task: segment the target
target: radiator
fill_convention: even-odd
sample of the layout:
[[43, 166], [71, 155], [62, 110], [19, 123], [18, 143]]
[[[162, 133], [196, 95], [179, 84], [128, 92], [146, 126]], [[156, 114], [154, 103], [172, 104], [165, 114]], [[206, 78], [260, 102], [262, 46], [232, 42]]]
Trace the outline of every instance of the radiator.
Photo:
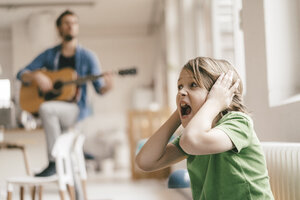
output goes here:
[[270, 178], [270, 182], [272, 190], [275, 200], [300, 200], [300, 143], [271, 142], [261, 142], [265, 154], [267, 165], [268, 170]]

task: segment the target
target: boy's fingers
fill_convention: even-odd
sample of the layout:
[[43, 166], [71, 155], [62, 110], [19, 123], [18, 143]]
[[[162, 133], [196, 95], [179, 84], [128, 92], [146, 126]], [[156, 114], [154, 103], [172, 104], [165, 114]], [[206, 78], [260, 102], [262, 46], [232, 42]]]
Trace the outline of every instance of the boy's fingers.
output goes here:
[[216, 82], [214, 83], [216, 84], [220, 84], [221, 83], [223, 79], [225, 74], [223, 72], [218, 78]]
[[230, 91], [233, 95], [234, 93], [237, 89], [239, 85], [240, 81], [240, 79], [238, 79], [235, 83], [230, 89]]
[[226, 78], [226, 82], [224, 82], [224, 86], [227, 88], [231, 88], [230, 87], [232, 83], [233, 75], [233, 71], [229, 70], [226, 75], [227, 77]]

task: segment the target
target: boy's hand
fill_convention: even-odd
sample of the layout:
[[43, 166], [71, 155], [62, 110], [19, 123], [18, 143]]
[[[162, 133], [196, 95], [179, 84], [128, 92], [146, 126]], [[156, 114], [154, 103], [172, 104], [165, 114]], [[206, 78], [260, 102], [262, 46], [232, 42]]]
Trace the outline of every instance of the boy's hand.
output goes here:
[[238, 79], [232, 87], [231, 84], [232, 86], [233, 71], [229, 70], [226, 74], [222, 73], [217, 80], [209, 92], [207, 100], [209, 101], [213, 101], [216, 106], [220, 109], [220, 112], [228, 108], [232, 101], [233, 95], [234, 97], [235, 92], [238, 87], [240, 80]]

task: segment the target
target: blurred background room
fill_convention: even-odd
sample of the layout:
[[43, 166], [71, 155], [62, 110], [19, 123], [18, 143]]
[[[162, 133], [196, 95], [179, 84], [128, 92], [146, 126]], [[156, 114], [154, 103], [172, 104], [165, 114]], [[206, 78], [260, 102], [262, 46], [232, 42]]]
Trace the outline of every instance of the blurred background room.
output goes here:
[[[252, 114], [257, 134], [261, 141], [300, 142], [300, 125], [299, 121], [300, 105], [300, 0], [121, 0], [0, 0], [0, 124], [5, 135], [1, 138], [0, 159], [0, 200], [6, 199], [6, 179], [13, 176], [22, 176], [27, 174], [23, 151], [24, 151], [30, 172], [37, 172], [46, 165], [46, 148], [44, 132], [39, 119], [22, 110], [19, 100], [20, 82], [16, 78], [16, 73], [28, 64], [42, 51], [59, 43], [59, 39], [55, 26], [55, 21], [59, 14], [68, 9], [74, 11], [79, 18], [80, 29], [78, 39], [80, 44], [95, 52], [100, 59], [102, 71], [126, 69], [135, 66], [138, 73], [133, 76], [115, 76], [114, 89], [105, 96], [97, 96], [89, 84], [88, 100], [92, 115], [79, 123], [77, 127], [85, 136], [84, 151], [93, 155], [93, 159], [86, 159], [87, 179], [87, 199], [138, 200], [192, 199], [190, 189], [168, 189], [168, 178], [173, 171], [186, 168], [185, 160], [170, 168], [154, 173], [144, 173], [135, 166], [134, 157], [143, 141], [153, 133], [175, 109], [176, 84], [181, 67], [190, 59], [200, 55], [226, 59], [234, 65], [241, 76], [245, 90], [245, 100]], [[43, 193], [44, 200], [60, 199], [55, 185], [44, 186]], [[17, 187], [12, 199], [19, 199]], [[31, 199], [26, 188], [25, 197]], [[7, 144], [16, 145], [8, 148]]]

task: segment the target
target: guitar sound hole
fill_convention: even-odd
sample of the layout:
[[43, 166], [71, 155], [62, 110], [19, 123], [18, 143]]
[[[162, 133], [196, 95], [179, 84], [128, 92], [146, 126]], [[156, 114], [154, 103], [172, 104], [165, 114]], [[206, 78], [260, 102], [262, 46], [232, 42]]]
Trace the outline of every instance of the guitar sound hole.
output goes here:
[[62, 88], [63, 86], [63, 82], [61, 81], [56, 81], [54, 84], [53, 88], [56, 90], [58, 90]]
[[38, 89], [38, 93], [39, 97], [42, 97], [44, 94], [40, 89], [39, 87]]
[[61, 93], [54, 90], [51, 91], [46, 93], [44, 97], [44, 98], [46, 101], [54, 99], [59, 96], [60, 96]]
[[53, 90], [50, 91], [45, 94], [44, 98], [46, 101], [54, 99], [61, 95], [61, 89], [63, 86], [63, 82], [61, 81], [56, 81], [53, 86]]

